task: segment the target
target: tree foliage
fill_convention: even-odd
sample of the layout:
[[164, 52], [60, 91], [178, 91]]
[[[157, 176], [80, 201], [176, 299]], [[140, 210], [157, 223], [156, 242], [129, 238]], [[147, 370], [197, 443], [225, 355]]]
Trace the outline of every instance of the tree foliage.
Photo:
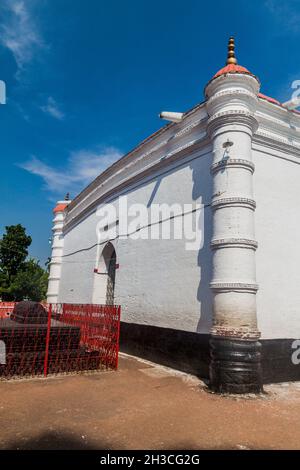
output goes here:
[[19, 301], [27, 299], [34, 301], [41, 301], [45, 299], [47, 290], [48, 278], [48, 273], [43, 269], [41, 267], [37, 261], [31, 259], [24, 263], [21, 270], [16, 274], [10, 287], [10, 290], [14, 297], [14, 301]]
[[46, 271], [40, 266], [38, 262], [32, 259], [26, 260], [28, 255], [28, 249], [32, 240], [30, 236], [26, 234], [26, 230], [21, 224], [11, 226], [7, 226], [5, 233], [0, 241], [0, 297], [5, 301], [19, 301], [25, 299], [36, 301], [44, 300], [46, 295], [48, 275]]
[[16, 275], [21, 268], [25, 260], [28, 255], [28, 248], [32, 241], [31, 237], [27, 235], [24, 227], [20, 224], [16, 225], [6, 226], [6, 232], [3, 236], [0, 242], [0, 268], [3, 273], [7, 276], [9, 281], [11, 281], [12, 277]]

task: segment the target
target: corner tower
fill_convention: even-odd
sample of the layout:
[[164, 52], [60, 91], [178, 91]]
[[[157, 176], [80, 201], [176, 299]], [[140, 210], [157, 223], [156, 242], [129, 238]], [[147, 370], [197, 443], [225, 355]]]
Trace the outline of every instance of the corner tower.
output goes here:
[[52, 239], [52, 245], [51, 260], [49, 264], [50, 268], [48, 283], [47, 302], [52, 304], [58, 302], [59, 286], [61, 275], [62, 260], [64, 243], [63, 231], [65, 216], [65, 210], [71, 202], [69, 199], [69, 194], [67, 194], [65, 200], [61, 201], [58, 201], [56, 206], [53, 211], [54, 213], [53, 226], [52, 230], [53, 234]]
[[259, 334], [257, 325], [256, 304], [256, 294], [258, 287], [256, 281], [255, 252], [257, 248], [254, 227], [255, 202], [253, 191], [252, 137], [258, 126], [255, 113], [260, 85], [259, 80], [245, 68], [236, 63], [234, 38], [230, 38], [228, 46], [228, 57], [225, 67], [215, 74], [205, 88], [207, 110], [209, 117], [207, 130], [211, 140], [213, 159], [211, 169], [213, 181], [213, 192], [211, 204], [213, 215], [213, 231], [211, 243], [213, 254], [213, 273], [211, 283], [213, 295], [213, 322], [210, 345], [211, 362], [210, 367], [210, 386], [213, 391], [224, 393], [259, 393], [262, 389]]

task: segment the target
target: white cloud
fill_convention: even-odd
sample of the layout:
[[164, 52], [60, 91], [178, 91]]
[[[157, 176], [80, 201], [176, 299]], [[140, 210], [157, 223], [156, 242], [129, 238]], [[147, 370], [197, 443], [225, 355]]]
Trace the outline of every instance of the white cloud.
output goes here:
[[98, 151], [81, 150], [71, 153], [66, 166], [61, 168], [55, 168], [47, 164], [38, 158], [34, 157], [19, 166], [29, 172], [42, 178], [44, 182], [44, 189], [61, 196], [69, 191], [73, 197], [79, 192], [110, 165], [122, 156], [121, 152], [117, 149], [113, 147], [108, 147]]
[[290, 33], [292, 32], [296, 34], [300, 32], [300, 14], [299, 7], [300, 3], [299, 0], [287, 0], [283, 2], [282, 0], [265, 0], [265, 6], [282, 27]]
[[31, 62], [36, 52], [40, 49], [44, 47], [44, 43], [41, 37], [35, 20], [31, 11], [31, 8], [33, 4], [32, 0], [5, 0], [2, 4], [1, 9], [6, 13], [0, 28], [0, 40], [3, 46], [7, 47], [12, 53], [18, 66], [19, 72], [23, 70], [27, 64]]
[[65, 116], [65, 115], [60, 108], [57, 102], [50, 96], [47, 101], [46, 105], [40, 107], [40, 108], [44, 113], [48, 114], [54, 118], [58, 120], [63, 120]]

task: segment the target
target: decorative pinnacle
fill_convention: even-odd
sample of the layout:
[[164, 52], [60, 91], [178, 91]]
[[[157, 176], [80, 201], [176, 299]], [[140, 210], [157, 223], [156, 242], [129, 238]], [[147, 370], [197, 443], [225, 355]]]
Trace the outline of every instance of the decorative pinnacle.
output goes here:
[[65, 201], [69, 201], [70, 200], [70, 196], [69, 191], [65, 196]]
[[228, 47], [228, 53], [227, 58], [226, 65], [233, 64], [237, 64], [237, 60], [235, 56], [235, 45], [234, 38], [232, 37], [229, 38]]

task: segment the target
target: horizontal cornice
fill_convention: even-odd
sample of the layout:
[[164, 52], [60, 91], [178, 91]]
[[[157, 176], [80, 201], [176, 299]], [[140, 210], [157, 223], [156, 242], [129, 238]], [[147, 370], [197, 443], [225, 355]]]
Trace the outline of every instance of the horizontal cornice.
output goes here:
[[[119, 160], [100, 175], [84, 190], [74, 200], [67, 209], [67, 218], [74, 212], [81, 211], [80, 206], [86, 206], [98, 196], [94, 193], [98, 193], [101, 187], [105, 193], [104, 185], [109, 189], [119, 186], [120, 181], [130, 180], [132, 176], [143, 171], [146, 167], [150, 167], [157, 163], [157, 160], [164, 159], [168, 159], [186, 147], [190, 147], [199, 140], [205, 139], [206, 135], [206, 121], [208, 117], [205, 108], [203, 104], [187, 113], [184, 122], [168, 127], [162, 128], [166, 131], [157, 134], [157, 139], [146, 140], [144, 144], [139, 146], [131, 152]], [[192, 134], [196, 135], [192, 139]]]
[[[205, 109], [205, 102], [197, 106], [185, 115], [185, 120], [181, 126], [173, 123], [164, 127], [144, 141], [135, 149], [110, 167], [98, 177], [71, 203], [66, 212], [65, 230], [97, 205], [118, 192], [167, 166], [174, 161], [182, 158], [210, 144], [208, 130], [212, 131], [215, 127], [224, 124], [232, 124], [243, 121], [252, 127], [258, 119], [260, 126], [253, 136], [253, 143], [284, 153], [289, 160], [300, 157], [300, 116], [289, 112], [283, 108], [259, 100], [258, 111], [254, 116], [250, 113], [231, 111], [224, 113], [218, 113], [209, 119]], [[238, 158], [212, 165], [212, 173], [228, 166], [245, 166], [251, 171], [255, 170], [251, 163]], [[299, 144], [293, 142], [291, 136], [298, 136]], [[290, 128], [287, 119], [292, 123]], [[171, 151], [166, 150], [172, 145]]]
[[286, 153], [288, 157], [292, 155], [300, 158], [300, 146], [287, 140], [289, 138], [283, 138], [279, 136], [275, 136], [275, 135], [261, 129], [260, 129], [253, 135], [253, 143], [260, 144], [271, 149], [277, 150], [281, 152]]
[[288, 123], [300, 127], [300, 113], [287, 109], [280, 105], [268, 102], [260, 98], [258, 101], [257, 114], [261, 116], [265, 116], [277, 121], [279, 123]]
[[[182, 123], [174, 123], [172, 122], [167, 124], [144, 140], [132, 150], [125, 155], [109, 167], [91, 182], [71, 203], [68, 209], [71, 210], [83, 200], [84, 198], [89, 196], [91, 192], [101, 184], [109, 180], [110, 177], [123, 168], [134, 163], [142, 157], [146, 157], [170, 142], [172, 140], [188, 132], [196, 126], [202, 121], [204, 121], [208, 118], [204, 101], [191, 109], [184, 114], [184, 118]], [[159, 141], [160, 137], [164, 140]], [[175, 129], [179, 129], [177, 133]], [[183, 126], [182, 130], [180, 127]]]
[[173, 163], [180, 160], [193, 155], [204, 150], [204, 156], [206, 153], [205, 148], [211, 144], [205, 133], [201, 138], [193, 140], [171, 152], [162, 159], [151, 165], [145, 168], [141, 171], [127, 178], [119, 184], [104, 192], [98, 197], [96, 197], [90, 201], [87, 201], [86, 205], [73, 217], [71, 213], [67, 215], [64, 230], [66, 232], [82, 219], [94, 210], [100, 204], [115, 196], [117, 197], [123, 191], [133, 186], [158, 171], [165, 169]]

